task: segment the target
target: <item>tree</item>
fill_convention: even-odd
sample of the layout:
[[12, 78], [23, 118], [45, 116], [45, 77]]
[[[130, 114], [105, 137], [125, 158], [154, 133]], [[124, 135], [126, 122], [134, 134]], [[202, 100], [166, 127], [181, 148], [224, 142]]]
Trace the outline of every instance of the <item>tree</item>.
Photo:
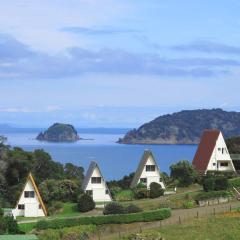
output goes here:
[[108, 186], [111, 188], [112, 187], [119, 187], [123, 189], [129, 189], [130, 187], [130, 185], [134, 176], [135, 173], [133, 173], [135, 172], [131, 173], [128, 175], [126, 175], [121, 179], [117, 181], [115, 180], [108, 182]]
[[81, 183], [84, 177], [84, 173], [83, 175], [84, 169], [81, 167], [75, 166], [74, 164], [70, 163], [66, 163], [64, 167], [64, 174], [66, 179], [71, 179], [79, 181]]
[[87, 212], [93, 210], [95, 207], [95, 202], [94, 202], [92, 197], [89, 195], [85, 193], [79, 196], [77, 206], [79, 211], [82, 212]]
[[178, 180], [179, 184], [179, 186], [184, 186], [184, 187], [188, 186], [194, 182], [196, 178], [197, 175], [193, 167], [188, 161], [184, 160], [182, 161], [177, 162], [179, 163], [173, 164], [170, 167], [171, 174], [169, 175], [174, 179]]
[[150, 185], [150, 198], [157, 198], [164, 195], [164, 189], [161, 188], [163, 187], [159, 184], [155, 182], [152, 182]]

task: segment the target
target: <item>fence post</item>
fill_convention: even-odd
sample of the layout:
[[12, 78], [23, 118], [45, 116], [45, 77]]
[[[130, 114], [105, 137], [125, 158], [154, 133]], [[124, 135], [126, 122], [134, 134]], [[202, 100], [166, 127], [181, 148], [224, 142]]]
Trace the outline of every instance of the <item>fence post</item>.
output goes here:
[[197, 210], [197, 220], [199, 217], [199, 212]]
[[161, 227], [162, 226], [161, 219], [159, 222], [159, 227]]
[[232, 210], [232, 206], [230, 204], [230, 213]]
[[179, 215], [179, 224], [181, 224], [181, 217]]
[[139, 227], [139, 232], [142, 233], [142, 229], [140, 224]]

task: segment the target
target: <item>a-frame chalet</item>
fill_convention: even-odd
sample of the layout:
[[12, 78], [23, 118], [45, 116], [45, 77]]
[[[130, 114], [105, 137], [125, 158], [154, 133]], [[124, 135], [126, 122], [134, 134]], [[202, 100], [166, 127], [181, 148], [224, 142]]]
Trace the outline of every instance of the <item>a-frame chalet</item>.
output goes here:
[[165, 189], [165, 186], [160, 174], [160, 170], [154, 157], [152, 152], [149, 150], [145, 150], [141, 160], [136, 171], [130, 187], [133, 188], [135, 188], [140, 182], [144, 184], [149, 188], [151, 183], [154, 182], [158, 183], [163, 187], [161, 188]]
[[12, 210], [12, 213], [15, 219], [17, 216], [32, 217], [42, 217], [47, 216], [47, 211], [40, 194], [36, 184], [35, 183], [34, 179], [31, 173], [29, 173], [26, 182], [19, 199], [16, 205], [15, 209]]
[[235, 171], [235, 169], [231, 158], [229, 153], [223, 136], [220, 130], [205, 130], [201, 138], [201, 140], [194, 158], [192, 163], [196, 170], [200, 172], [205, 173], [208, 171]]
[[83, 191], [92, 196], [93, 200], [96, 202], [107, 202], [112, 201], [112, 198], [109, 190], [105, 181], [98, 165], [96, 162], [92, 161], [90, 164], [89, 168], [84, 179], [83, 186], [82, 184]]

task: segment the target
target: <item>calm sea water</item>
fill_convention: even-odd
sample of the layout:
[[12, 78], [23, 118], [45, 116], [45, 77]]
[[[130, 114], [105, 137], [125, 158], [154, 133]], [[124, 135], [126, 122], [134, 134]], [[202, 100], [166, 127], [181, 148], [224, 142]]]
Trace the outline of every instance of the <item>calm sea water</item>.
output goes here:
[[51, 155], [54, 160], [63, 163], [70, 162], [79, 166], [83, 166], [86, 171], [91, 160], [97, 161], [104, 175], [107, 180], [115, 179], [119, 179], [131, 172], [135, 171], [142, 155], [145, 149], [149, 149], [152, 150], [159, 165], [161, 170], [169, 173], [169, 166], [174, 163], [180, 160], [187, 160], [192, 161], [194, 155], [196, 150], [197, 146], [193, 145], [122, 145], [115, 143], [123, 134], [106, 133], [106, 134], [79, 132], [80, 136], [87, 139], [95, 139], [93, 140], [82, 140], [75, 143], [56, 143], [40, 142], [35, 139], [38, 133], [39, 132], [11, 132], [3, 134], [8, 138], [8, 145], [21, 147], [25, 150], [43, 149]]

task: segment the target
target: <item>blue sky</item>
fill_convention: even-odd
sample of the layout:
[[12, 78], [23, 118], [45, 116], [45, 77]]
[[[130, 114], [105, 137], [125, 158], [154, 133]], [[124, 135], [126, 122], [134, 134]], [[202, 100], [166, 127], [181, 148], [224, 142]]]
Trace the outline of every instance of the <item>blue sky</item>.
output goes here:
[[23, 126], [46, 126], [54, 122], [68, 122], [80, 127], [135, 127], [160, 115], [184, 109], [208, 108], [219, 107], [228, 110], [239, 110], [240, 41], [240, 2], [236, 0], [207, 1], [177, 0], [127, 0], [44, 0], [40, 1], [26, 0], [10, 0], [0, 2], [1, 13], [0, 18], [0, 123], [11, 123]]

